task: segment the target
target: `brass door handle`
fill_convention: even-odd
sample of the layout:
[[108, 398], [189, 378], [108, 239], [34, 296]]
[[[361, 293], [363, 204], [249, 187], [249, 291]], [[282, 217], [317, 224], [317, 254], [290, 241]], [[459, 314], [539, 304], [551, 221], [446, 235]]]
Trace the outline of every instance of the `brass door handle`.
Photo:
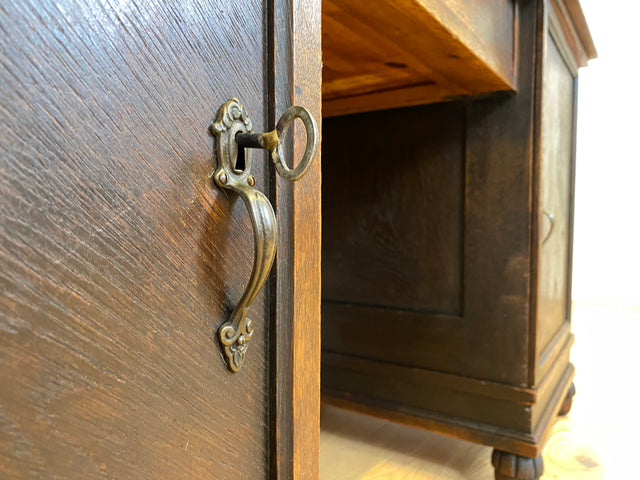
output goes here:
[[[295, 106], [288, 109], [279, 120], [274, 131], [260, 134], [253, 132], [251, 122], [245, 109], [236, 98], [232, 98], [220, 107], [215, 120], [210, 129], [216, 138], [218, 167], [213, 174], [214, 181], [219, 187], [233, 191], [241, 197], [249, 211], [254, 233], [254, 264], [247, 287], [228, 319], [218, 330], [218, 338], [224, 350], [229, 369], [235, 373], [242, 367], [249, 342], [254, 333], [252, 321], [247, 317], [248, 311], [265, 282], [275, 258], [277, 234], [277, 225], [274, 211], [268, 199], [259, 191], [253, 188], [255, 180], [251, 173], [251, 157], [249, 151], [244, 151], [244, 165], [237, 165], [239, 148], [261, 148], [270, 150], [270, 155], [278, 173], [287, 181], [296, 181], [305, 174], [316, 153], [318, 140], [317, 125], [310, 113], [303, 107]], [[307, 142], [303, 157], [297, 166], [291, 169], [285, 164], [282, 143], [282, 137], [295, 118], [301, 118], [306, 129]]]

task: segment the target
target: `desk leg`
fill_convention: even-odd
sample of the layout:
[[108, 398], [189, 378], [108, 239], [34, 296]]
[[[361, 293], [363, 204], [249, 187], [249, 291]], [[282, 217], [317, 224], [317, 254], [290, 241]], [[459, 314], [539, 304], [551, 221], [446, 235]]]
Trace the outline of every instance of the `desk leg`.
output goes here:
[[543, 473], [543, 462], [541, 454], [535, 458], [530, 458], [494, 449], [492, 456], [492, 463], [495, 469], [495, 480], [539, 480]]
[[558, 415], [563, 416], [569, 413], [572, 406], [572, 401], [575, 394], [576, 390], [574, 383], [572, 382], [564, 400], [559, 411]]

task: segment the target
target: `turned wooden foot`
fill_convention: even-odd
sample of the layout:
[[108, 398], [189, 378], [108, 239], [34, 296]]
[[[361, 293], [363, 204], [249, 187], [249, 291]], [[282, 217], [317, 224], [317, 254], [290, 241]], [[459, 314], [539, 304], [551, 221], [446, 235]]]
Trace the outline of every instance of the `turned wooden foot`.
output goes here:
[[571, 408], [573, 398], [576, 392], [575, 384], [572, 382], [565, 398], [563, 402], [559, 411], [558, 415], [562, 416], [568, 414]]
[[492, 456], [492, 461], [495, 471], [495, 480], [539, 480], [543, 473], [543, 462], [541, 454], [535, 458], [530, 458], [494, 449]]

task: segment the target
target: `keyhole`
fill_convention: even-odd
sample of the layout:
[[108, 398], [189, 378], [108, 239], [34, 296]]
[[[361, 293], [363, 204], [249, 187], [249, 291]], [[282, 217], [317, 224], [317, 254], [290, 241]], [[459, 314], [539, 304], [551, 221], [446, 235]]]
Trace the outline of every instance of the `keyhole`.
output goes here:
[[234, 169], [236, 172], [241, 173], [245, 170], [246, 166], [246, 159], [245, 148], [240, 146], [239, 146], [235, 164]]

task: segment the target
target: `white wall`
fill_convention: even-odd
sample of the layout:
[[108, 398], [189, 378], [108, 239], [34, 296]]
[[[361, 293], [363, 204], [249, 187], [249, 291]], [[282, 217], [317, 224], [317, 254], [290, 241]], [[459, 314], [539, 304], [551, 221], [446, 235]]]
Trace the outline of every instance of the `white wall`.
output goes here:
[[573, 286], [573, 300], [580, 301], [640, 306], [640, 49], [640, 3], [633, 0], [580, 0], [598, 51], [598, 57], [580, 71], [579, 88]]

